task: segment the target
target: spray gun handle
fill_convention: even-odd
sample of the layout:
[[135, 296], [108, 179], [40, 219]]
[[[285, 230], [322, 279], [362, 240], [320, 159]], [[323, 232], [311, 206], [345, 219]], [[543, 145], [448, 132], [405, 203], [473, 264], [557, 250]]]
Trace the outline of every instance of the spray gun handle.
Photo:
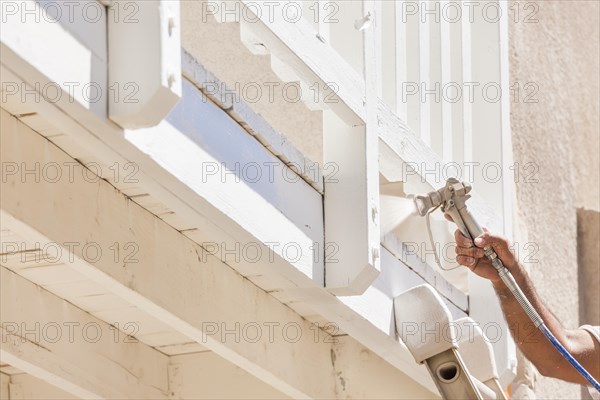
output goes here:
[[463, 223], [468, 231], [471, 239], [474, 239], [484, 233], [483, 229], [481, 227], [469, 211], [466, 206], [465, 206], [457, 210]]
[[[466, 226], [472, 240], [484, 233], [483, 229], [481, 227], [472, 215], [468, 210], [466, 206], [458, 210], [463, 224]], [[486, 246], [484, 249], [484, 253], [492, 265], [497, 271], [501, 277], [509, 272], [504, 266], [491, 246]]]

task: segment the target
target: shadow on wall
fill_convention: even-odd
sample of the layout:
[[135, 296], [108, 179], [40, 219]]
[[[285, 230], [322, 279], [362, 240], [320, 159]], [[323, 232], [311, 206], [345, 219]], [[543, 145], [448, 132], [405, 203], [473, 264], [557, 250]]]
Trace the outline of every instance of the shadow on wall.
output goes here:
[[577, 241], [579, 294], [580, 314], [580, 324], [600, 325], [600, 216], [600, 212], [582, 208], [577, 209]]

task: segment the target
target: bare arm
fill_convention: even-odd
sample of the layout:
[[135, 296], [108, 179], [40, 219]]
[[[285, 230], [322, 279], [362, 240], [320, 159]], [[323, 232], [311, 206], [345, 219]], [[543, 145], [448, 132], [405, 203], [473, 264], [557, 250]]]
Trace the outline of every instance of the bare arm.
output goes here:
[[542, 318], [549, 329], [563, 345], [596, 379], [600, 379], [600, 344], [594, 339], [590, 333], [582, 329], [566, 330], [553, 314], [546, 308], [537, 294], [531, 281], [523, 268], [516, 259], [510, 249], [507, 240], [487, 233], [475, 239], [475, 244], [464, 236], [457, 230], [455, 236], [457, 244], [457, 261], [479, 275], [491, 281], [501, 302], [502, 309], [513, 337], [518, 346], [526, 357], [535, 365], [540, 373], [544, 375], [584, 385], [589, 383], [562, 357], [545, 337], [533, 324], [518, 302], [500, 279], [496, 271], [484, 256], [483, 247], [491, 245], [507, 268], [511, 271], [517, 282], [525, 294]]

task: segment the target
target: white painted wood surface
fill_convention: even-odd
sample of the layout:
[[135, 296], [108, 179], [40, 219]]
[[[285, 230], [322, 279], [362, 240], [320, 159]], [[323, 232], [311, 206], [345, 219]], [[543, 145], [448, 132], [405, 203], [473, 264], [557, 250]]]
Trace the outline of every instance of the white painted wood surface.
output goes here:
[[[182, 49], [182, 68], [185, 78], [198, 87], [205, 95], [239, 123], [248, 133], [252, 135], [291, 169], [314, 188], [323, 194], [323, 167], [306, 157], [287, 140], [284, 135], [274, 130], [271, 126], [263, 117], [252, 110], [243, 100], [233, 101], [224, 94], [231, 90], [189, 53]], [[272, 60], [278, 60], [275, 56], [271, 56]]]
[[433, 81], [431, 77], [431, 18], [425, 14], [425, 9], [436, 2], [423, 2], [418, 4], [419, 28], [419, 34], [418, 38], [419, 42], [419, 80], [416, 82], [419, 87], [419, 96], [420, 110], [419, 127], [415, 128], [426, 145], [432, 147], [431, 117], [433, 105], [432, 97], [427, 95], [427, 90], [431, 90]]
[[378, 167], [375, 157], [369, 157], [373, 151], [373, 142], [377, 142], [376, 132], [369, 126], [350, 127], [332, 112], [324, 112], [324, 159], [335, 168], [330, 176], [325, 176], [324, 214], [325, 224], [325, 244], [328, 250], [325, 256], [326, 276], [325, 287], [336, 295], [346, 295], [361, 294], [368, 288], [379, 273], [379, 264]]
[[[325, 180], [324, 216], [325, 222], [326, 244], [336, 250], [326, 261], [326, 287], [336, 295], [363, 294], [379, 274], [380, 266], [379, 222], [379, 177], [377, 121], [377, 111], [378, 66], [376, 52], [377, 33], [375, 22], [371, 21], [363, 30], [363, 41], [366, 118], [364, 125], [352, 127], [331, 112], [325, 112], [323, 116], [324, 160], [336, 167], [337, 176], [328, 176]], [[375, 20], [376, 10], [374, 2], [364, 2], [363, 14], [365, 19]]]
[[[295, 274], [302, 273], [320, 284], [324, 281], [322, 247], [323, 240], [322, 197], [280, 160], [275, 157], [225, 113], [202, 95], [199, 90], [186, 81], [182, 101], [177, 105], [168, 119], [160, 124], [157, 129], [126, 131], [125, 138], [153, 160], [168, 173], [175, 177], [197, 196], [203, 199], [203, 214], [214, 224], [224, 227], [230, 221], [232, 231], [241, 228], [254, 235], [245, 237], [238, 235], [220, 240], [211, 239], [210, 228], [188, 221], [189, 225], [184, 227], [187, 235], [206, 247], [214, 249], [214, 253], [225, 262], [239, 265], [245, 275], [264, 275], [275, 271], [287, 277], [291, 287]], [[258, 252], [254, 260], [254, 247]]]
[[[106, 71], [107, 67], [106, 22], [106, 15], [103, 9], [96, 19], [87, 19], [82, 12], [73, 12], [70, 19], [68, 5], [58, 6], [63, 17], [55, 20], [46, 15], [40, 3], [32, 0], [26, 0], [15, 5], [17, 12], [11, 13], [7, 12], [0, 21], [2, 64], [12, 66], [13, 70], [23, 74], [29, 74], [37, 70], [45, 74], [34, 74], [28, 82], [32, 90], [28, 90], [17, 81], [3, 77], [6, 99], [17, 103], [40, 102], [42, 98], [46, 98], [54, 104], [59, 104], [68, 109], [73, 116], [88, 120], [88, 110], [95, 116], [105, 117], [107, 112], [107, 88]], [[29, 18], [24, 16], [24, 10], [30, 10]]]
[[[166, 0], [144, 0], [140, 1], [114, 0], [108, 8], [107, 28], [108, 32], [108, 56], [110, 60], [108, 66], [109, 88], [116, 88], [109, 100], [109, 118], [124, 128], [133, 129], [154, 126], [163, 120], [181, 96], [182, 85], [181, 78], [181, 54], [179, 2]], [[152, 45], [142, 45], [142, 43], [152, 43]]]

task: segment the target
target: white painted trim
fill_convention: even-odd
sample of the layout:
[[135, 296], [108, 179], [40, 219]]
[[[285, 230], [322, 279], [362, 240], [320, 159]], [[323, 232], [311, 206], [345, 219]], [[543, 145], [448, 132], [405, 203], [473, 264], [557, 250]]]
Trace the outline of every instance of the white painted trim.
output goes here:
[[446, 300], [454, 305], [455, 309], [467, 313], [469, 309], [469, 296], [457, 288], [437, 271], [427, 264], [416, 255], [409, 253], [405, 245], [396, 238], [392, 233], [383, 237], [382, 245], [385, 249], [406, 267], [413, 271], [417, 275], [425, 282], [429, 284], [437, 290]]
[[[149, 142], [153, 137], [157, 140], [166, 140], [161, 129], [168, 128], [167, 132], [185, 141], [189, 140], [166, 122], [153, 131], [134, 131], [127, 137], [111, 123], [93, 118], [85, 127], [73, 120], [55, 103], [40, 101], [32, 104], [30, 110], [34, 110], [56, 126], [60, 126], [65, 135], [54, 138], [71, 153], [75, 153], [78, 159], [99, 164], [106, 180], [112, 181], [110, 166], [116, 163], [121, 166], [133, 163], [139, 170], [135, 176], [137, 194], [140, 186], [148, 185], [141, 193], [146, 194], [152, 191], [154, 203], [171, 205], [162, 212], [174, 211], [181, 217], [172, 223], [180, 230], [198, 228], [187, 233], [200, 242], [226, 243], [229, 248], [235, 248], [236, 243], [259, 243], [264, 254], [274, 254], [274, 262], [268, 265], [275, 273], [274, 277], [287, 275], [283, 281], [291, 287], [304, 286], [302, 275], [315, 276], [317, 284], [323, 284], [322, 251], [322, 205], [321, 196], [291, 171], [284, 176], [280, 170], [276, 177], [288, 187], [278, 196], [270, 190], [269, 185], [262, 184], [265, 195], [278, 201], [277, 209], [258, 197], [256, 207], [268, 207], [275, 213], [266, 220], [284, 218], [280, 211], [288, 209], [293, 203], [285, 198], [305, 199], [302, 208], [294, 208], [303, 222], [298, 221], [296, 231], [300, 236], [288, 239], [258, 220], [255, 227], [272, 231], [271, 239], [257, 237], [240, 228], [240, 221], [233, 221], [228, 215], [230, 204], [221, 203], [221, 209], [212, 205], [179, 180], [172, 179], [173, 175], [159, 165], [169, 151], [169, 146], [153, 147], [154, 157], [159, 156], [155, 162], [134, 145], [135, 140]], [[239, 127], [227, 121], [227, 115], [222, 113], [233, 135], [248, 145], [252, 145], [264, 156], [270, 153]], [[268, 247], [264, 242], [304, 244], [302, 258], [297, 260], [293, 257], [286, 260], [282, 257], [283, 245]], [[265, 271], [254, 263], [245, 262], [242, 258], [239, 263], [232, 261], [245, 275], [260, 275]], [[202, 174], [192, 176], [187, 166], [179, 165], [189, 178], [196, 181], [195, 187], [202, 192], [209, 188], [202, 183]], [[192, 162], [216, 162], [198, 148], [198, 154], [190, 155]], [[215, 106], [195, 98], [194, 103], [213, 113], [218, 113]], [[22, 81], [19, 76], [4, 68], [1, 76], [14, 82]], [[274, 157], [263, 160], [279, 168], [284, 167], [282, 162]], [[230, 180], [231, 187], [252, 192], [241, 182], [237, 183]], [[257, 218], [260, 214], [255, 210], [243, 218]], [[213, 192], [212, 196], [220, 199], [224, 196]], [[234, 203], [244, 200], [233, 195]], [[122, 181], [112, 183], [118, 186], [123, 185]], [[219, 191], [228, 188], [217, 185]], [[195, 109], [191, 114], [199, 118]], [[177, 107], [187, 107], [184, 102]], [[299, 268], [291, 264], [305, 265]], [[162, 218], [170, 219], [169, 213]], [[318, 209], [309, 208], [309, 203]], [[278, 231], [283, 226], [274, 226]], [[194, 148], [185, 145], [192, 152]], [[296, 188], [305, 194], [295, 192]], [[285, 218], [289, 224], [290, 215]], [[176, 156], [176, 160], [182, 160], [180, 156]], [[202, 232], [211, 232], [208, 236]]]
[[[96, 119], [86, 126], [79, 125], [77, 120], [73, 120], [55, 104], [42, 101], [29, 106], [29, 112], [37, 111], [52, 125], [60, 126], [64, 135], [55, 137], [61, 139], [61, 146], [81, 159], [98, 161], [103, 167], [115, 161], [124, 164], [132, 160], [140, 166], [138, 187], [144, 187], [143, 193], [158, 194], [161, 201], [182, 215], [187, 224], [191, 220], [198, 221], [198, 214], [187, 204], [196, 204], [200, 199], [195, 195], [185, 202], [172, 194], [176, 193], [183, 194], [188, 192], [170, 185], [174, 184], [163, 171], [149, 163], [134, 150], [128, 142], [122, 140], [122, 133], [112, 125], [107, 125]], [[426, 374], [421, 373], [417, 366], [407, 362], [409, 355], [385, 334], [368, 322], [361, 316], [347, 307], [324, 291], [300, 290], [294, 293], [286, 289], [280, 292], [273, 292], [273, 296], [288, 298], [290, 308], [302, 310], [309, 320], [323, 320], [338, 323], [341, 331], [348, 333], [390, 363], [403, 371], [421, 384], [434, 389]], [[249, 277], [262, 288], [280, 289], [282, 284], [290, 284], [287, 280], [280, 277], [282, 270], [278, 269], [277, 275], [266, 274], [266, 281], [259, 276]], [[307, 281], [307, 277], [302, 274], [297, 276], [305, 276], [294, 286], [305, 287], [318, 287], [316, 283]], [[12, 73], [10, 78], [19, 83], [19, 77]], [[212, 225], [211, 231], [215, 234], [219, 229], [216, 225]], [[96, 155], [93, 159], [87, 149], [92, 149]], [[160, 310], [152, 309], [153, 314], [161, 315]], [[4, 68], [2, 76], [7, 78], [7, 69]], [[114, 186], [121, 186], [122, 182], [113, 182]], [[149, 179], [148, 168], [150, 168], [152, 179]], [[9, 118], [3, 118], [3, 122], [9, 122]], [[109, 135], [110, 140], [102, 141]], [[240, 267], [233, 264], [234, 269]]]

